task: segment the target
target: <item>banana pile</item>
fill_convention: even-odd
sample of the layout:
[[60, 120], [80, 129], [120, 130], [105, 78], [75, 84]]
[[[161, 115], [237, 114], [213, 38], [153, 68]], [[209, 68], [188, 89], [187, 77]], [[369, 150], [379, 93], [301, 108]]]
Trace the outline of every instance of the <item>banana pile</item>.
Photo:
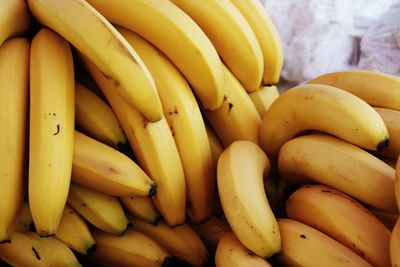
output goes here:
[[0, 131], [0, 266], [189, 266], [245, 267], [252, 266], [350, 266], [400, 266], [400, 88], [400, 78], [377, 72], [355, 71], [328, 73], [280, 94], [277, 87], [283, 62], [283, 54], [278, 32], [259, 0], [2, 0], [0, 4], [0, 123], [4, 126]]

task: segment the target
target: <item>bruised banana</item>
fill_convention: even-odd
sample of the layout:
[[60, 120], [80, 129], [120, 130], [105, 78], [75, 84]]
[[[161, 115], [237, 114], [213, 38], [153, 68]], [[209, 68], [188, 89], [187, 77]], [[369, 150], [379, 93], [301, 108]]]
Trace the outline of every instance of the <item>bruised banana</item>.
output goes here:
[[156, 224], [161, 215], [150, 198], [144, 197], [136, 197], [133, 196], [129, 197], [125, 197], [121, 198], [121, 201], [123, 205], [132, 215], [149, 223]]
[[8, 0], [6, 1], [1, 1], [0, 4], [0, 47], [3, 43], [3, 42], [13, 36], [16, 36], [26, 32], [31, 25], [31, 16], [27, 4], [25, 0]]

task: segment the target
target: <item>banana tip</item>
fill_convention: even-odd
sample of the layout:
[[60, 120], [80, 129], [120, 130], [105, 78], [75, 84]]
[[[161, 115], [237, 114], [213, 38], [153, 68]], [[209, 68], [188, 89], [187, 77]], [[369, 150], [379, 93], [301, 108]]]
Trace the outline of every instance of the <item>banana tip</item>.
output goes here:
[[388, 146], [389, 144], [389, 139], [390, 138], [386, 137], [380, 142], [379, 142], [376, 148], [377, 150], [378, 151]]
[[152, 184], [148, 193], [148, 197], [151, 197], [156, 194], [157, 189], [157, 185], [153, 184]]

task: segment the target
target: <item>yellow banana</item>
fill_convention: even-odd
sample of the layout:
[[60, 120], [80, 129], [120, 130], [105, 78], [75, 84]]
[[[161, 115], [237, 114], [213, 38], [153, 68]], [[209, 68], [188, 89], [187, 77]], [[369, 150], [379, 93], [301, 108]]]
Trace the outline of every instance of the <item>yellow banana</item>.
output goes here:
[[255, 144], [259, 144], [259, 138], [258, 131], [261, 124], [261, 118], [250, 98], [239, 82], [227, 68], [224, 64], [223, 69], [225, 78], [224, 91], [224, 99], [220, 108], [213, 111], [206, 110], [205, 113], [207, 118], [225, 147], [229, 146], [233, 142], [237, 140], [246, 140], [254, 142]]
[[29, 150], [29, 203], [37, 232], [42, 236], [55, 235], [67, 198], [72, 166], [74, 134], [74, 74], [72, 54], [68, 42], [56, 33], [49, 29], [43, 28], [33, 38], [31, 47], [30, 68], [30, 121]]
[[[380, 108], [374, 108], [381, 117], [385, 124], [389, 134], [390, 141], [388, 146], [377, 152], [378, 155], [389, 157], [397, 159], [400, 154], [400, 111], [390, 109]], [[399, 85], [400, 87], [400, 82]]]
[[397, 157], [396, 159], [394, 158], [387, 157], [383, 156], [379, 156], [379, 160], [380, 159], [387, 164], [393, 168], [395, 168], [397, 161]]
[[115, 266], [146, 267], [168, 266], [172, 259], [169, 253], [158, 243], [149, 237], [139, 232], [129, 229], [120, 236], [111, 234], [98, 230], [93, 230], [93, 235], [96, 241], [97, 249], [95, 253], [91, 256], [95, 261], [100, 263], [105, 266]]
[[223, 94], [223, 76], [221, 62], [217, 53], [211, 42], [197, 24], [185, 13], [171, 2], [163, 0], [116, 0], [112, 1], [104, 0], [86, 0], [92, 5], [111, 22], [115, 24], [120, 25], [140, 35], [160, 49], [174, 64], [183, 74], [191, 85], [195, 93], [206, 109], [213, 110], [219, 108], [222, 102]]
[[126, 103], [119, 95], [115, 93], [114, 85], [103, 76], [96, 66], [82, 56], [82, 59], [86, 67], [105, 95], [119, 120], [126, 134], [130, 144], [141, 167], [154, 181], [157, 185], [157, 192], [153, 198], [155, 204], [165, 220], [171, 226], [182, 224], [185, 219], [186, 190], [184, 173], [180, 157], [171, 132], [165, 118], [155, 123], [150, 123], [133, 108]]
[[14, 232], [11, 243], [0, 244], [0, 258], [13, 266], [45, 267], [52, 266], [63, 266], [76, 267], [81, 266], [71, 250], [62, 242], [52, 237], [41, 238], [37, 233], [29, 232], [26, 233]]
[[151, 76], [146, 67], [134, 50], [116, 30], [108, 20], [103, 17], [100, 13], [84, 0], [71, 0], [67, 1], [51, 0], [27, 0], [30, 10], [36, 19], [42, 24], [52, 29], [60, 34], [82, 53], [90, 59], [101, 71], [105, 78], [109, 80], [115, 85], [115, 89], [127, 102], [133, 106], [149, 121], [158, 121], [163, 117], [161, 104], [157, 94], [156, 88]]
[[283, 63], [283, 50], [279, 34], [273, 22], [259, 0], [230, 0], [242, 14], [252, 29], [259, 43], [262, 50], [264, 63], [263, 84], [270, 85], [277, 84], [279, 81], [281, 71]]
[[12, 38], [3, 43], [0, 47], [0, 123], [4, 126], [0, 133], [0, 187], [2, 191], [0, 198], [0, 242], [8, 242], [14, 229], [18, 215], [19, 209], [21, 208], [23, 200], [24, 178], [26, 174], [26, 154], [28, 149], [27, 144], [28, 108], [29, 62], [30, 44], [28, 40], [23, 38]]
[[224, 149], [221, 142], [217, 136], [215, 132], [210, 125], [206, 122], [205, 124], [206, 126], [206, 130], [208, 139], [210, 146], [212, 157], [214, 168], [216, 170], [219, 157], [223, 151]]
[[105, 101], [104, 101], [93, 92], [83, 85], [79, 83], [75, 83], [75, 111], [76, 125], [80, 130], [93, 138], [117, 149], [120, 149], [128, 142], [118, 120], [112, 110]]
[[225, 222], [213, 216], [208, 220], [204, 223], [196, 224], [195, 223], [191, 224], [192, 229], [200, 236], [208, 248], [209, 248], [215, 251], [220, 240], [226, 233], [231, 232], [229, 225]]
[[389, 250], [390, 232], [379, 220], [364, 207], [352, 198], [339, 191], [324, 185], [308, 185], [300, 188], [290, 195], [286, 202], [286, 210], [288, 218], [304, 223], [318, 230], [339, 242], [356, 253], [374, 266], [380, 267], [389, 266], [390, 262]]
[[278, 262], [284, 266], [297, 266], [318, 267], [322, 266], [327, 267], [347, 267], [345, 266], [352, 267], [360, 266], [367, 267], [371, 267], [373, 266], [359, 256], [354, 252], [328, 236], [313, 228], [297, 221], [289, 219], [279, 219], [278, 222], [281, 232], [282, 242], [282, 250], [277, 258]]
[[96, 245], [92, 235], [86, 222], [83, 218], [68, 205], [66, 205], [62, 215], [57, 233], [55, 237], [56, 238], [66, 244], [72, 250], [84, 255], [88, 255], [93, 253], [96, 249]]
[[278, 168], [282, 178], [289, 182], [298, 184], [312, 181], [328, 185], [345, 193], [375, 208], [386, 212], [393, 213], [397, 212], [394, 190], [395, 170], [369, 153], [360, 148], [332, 136], [320, 134], [315, 134], [298, 137], [289, 141], [283, 145], [279, 153]]
[[189, 225], [185, 224], [173, 227], [169, 227], [165, 222], [161, 220], [155, 225], [143, 221], [132, 217], [128, 218], [133, 225], [133, 229], [138, 231], [148, 236], [153, 239], [170, 252], [175, 257], [193, 266], [204, 266], [208, 259], [208, 252], [204, 244], [200, 238], [196, 233]]
[[317, 85], [304, 85], [295, 87], [286, 91], [275, 101], [264, 115], [260, 129], [260, 139], [262, 147], [267, 154], [273, 157], [277, 156], [280, 147], [287, 141], [304, 130], [316, 130], [323, 131], [338, 137], [363, 148], [373, 150], [379, 150], [388, 145], [389, 137], [387, 129], [383, 121], [377, 112], [370, 106], [359, 98], [343, 90], [329, 86], [315, 84]]
[[74, 143], [74, 149], [72, 173], [72, 181], [78, 183], [106, 194], [117, 196], [129, 196], [133, 195], [140, 196], [146, 196], [150, 197], [156, 193], [156, 185], [138, 165], [128, 157], [120, 152], [75, 130]]
[[249, 95], [261, 118], [263, 117], [265, 113], [276, 99], [278, 98], [280, 94], [278, 88], [275, 86], [263, 86], [258, 90], [249, 94]]
[[139, 55], [147, 66], [156, 84], [163, 108], [164, 114], [167, 120], [176, 144], [182, 163], [185, 176], [187, 197], [186, 202], [187, 212], [193, 222], [202, 222], [210, 218], [212, 211], [212, 203], [215, 193], [215, 175], [212, 160], [212, 156], [204, 123], [201, 113], [195, 98], [187, 82], [171, 62], [158, 50], [148, 42], [136, 34], [125, 29], [121, 28], [117, 28], [127, 40], [136, 50]]
[[102, 230], [116, 235], [123, 233], [126, 229], [129, 222], [125, 215], [121, 204], [116, 197], [115, 197], [101, 193], [77, 184], [71, 183], [68, 199], [68, 204], [84, 218], [93, 225]]
[[30, 210], [29, 204], [28, 202], [24, 202], [19, 213], [19, 214], [16, 227], [15, 226], [15, 231], [22, 232], [34, 231], [34, 225], [32, 217]]
[[233, 233], [228, 233], [222, 236], [220, 241], [219, 241], [215, 256], [215, 261], [216, 267], [242, 267], [246, 266], [257, 267], [273, 267], [266, 260], [254, 254], [242, 244], [240, 242]]
[[25, 0], [7, 0], [0, 2], [0, 47], [3, 43], [3, 42], [13, 36], [19, 35], [27, 31], [31, 24], [31, 16], [27, 4]]
[[400, 156], [397, 161], [396, 168], [395, 167], [396, 173], [395, 181], [394, 185], [395, 197], [397, 202], [397, 206], [398, 210], [397, 209], [396, 213], [400, 213]]
[[390, 250], [391, 266], [394, 267], [400, 266], [400, 218], [398, 218], [396, 223], [391, 234], [390, 245]]
[[160, 213], [159, 212], [150, 198], [140, 197], [136, 197], [130, 196], [132, 197], [125, 197], [121, 198], [121, 201], [123, 205], [130, 213], [136, 217], [146, 221], [155, 225], [160, 217]]
[[383, 73], [370, 71], [360, 71], [347, 71], [327, 73], [317, 77], [307, 82], [310, 84], [324, 84], [340, 88], [349, 92], [359, 97], [372, 106], [398, 110], [400, 110], [400, 78], [395, 76]]
[[393, 228], [396, 222], [399, 217], [399, 214], [394, 214], [385, 212], [369, 207], [369, 211], [376, 217], [391, 231]]
[[264, 175], [267, 175], [270, 169], [270, 163], [266, 155], [258, 146], [251, 142], [247, 141], [236, 141], [226, 148], [219, 158], [217, 170], [217, 178], [219, 194], [224, 213], [233, 231], [242, 244], [257, 255], [263, 258], [267, 258], [280, 251], [281, 247], [281, 243], [278, 225], [274, 215], [270, 207], [264, 190], [263, 181]]
[[189, 15], [200, 27], [211, 41], [223, 61], [248, 92], [257, 91], [260, 87], [264, 69], [263, 55], [258, 41], [251, 27], [243, 16], [230, 0], [213, 0], [203, 1], [181, 0], [170, 0]]

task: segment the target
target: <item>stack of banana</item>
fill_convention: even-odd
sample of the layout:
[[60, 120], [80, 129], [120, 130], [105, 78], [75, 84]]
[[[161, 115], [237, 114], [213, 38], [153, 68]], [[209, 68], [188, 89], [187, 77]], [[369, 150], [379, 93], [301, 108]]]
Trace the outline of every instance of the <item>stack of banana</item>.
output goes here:
[[[283, 55], [278, 33], [259, 0], [1, 0], [0, 5], [0, 122], [4, 127], [0, 131], [0, 265], [27, 266], [245, 266], [400, 266], [400, 160], [400, 78], [376, 72], [356, 71], [328, 73], [280, 94], [277, 87], [283, 62]], [[277, 198], [283, 209], [273, 206]]]

